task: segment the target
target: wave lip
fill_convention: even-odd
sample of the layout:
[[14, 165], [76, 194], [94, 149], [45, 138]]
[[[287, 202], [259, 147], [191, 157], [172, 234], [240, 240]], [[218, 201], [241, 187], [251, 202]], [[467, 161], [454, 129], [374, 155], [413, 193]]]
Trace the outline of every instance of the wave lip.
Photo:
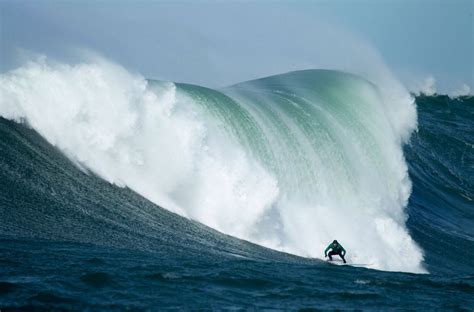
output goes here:
[[148, 81], [106, 61], [80, 65], [49, 64], [44, 61], [30, 63], [0, 77], [1, 94], [0, 113], [4, 118], [25, 121], [46, 139], [82, 168], [93, 172], [111, 183], [128, 187], [159, 205], [185, 216], [195, 219], [220, 231], [270, 247], [304, 256], [319, 257], [326, 244], [336, 237], [344, 244], [352, 261], [362, 263], [373, 263], [373, 268], [398, 271], [423, 272], [421, 251], [406, 230], [404, 209], [411, 190], [401, 146], [404, 137], [416, 127], [414, 123], [396, 123], [398, 116], [413, 115], [413, 103], [401, 102], [395, 110], [372, 83], [353, 75], [336, 71], [316, 70], [294, 72], [240, 84], [221, 90], [214, 90], [190, 85]]

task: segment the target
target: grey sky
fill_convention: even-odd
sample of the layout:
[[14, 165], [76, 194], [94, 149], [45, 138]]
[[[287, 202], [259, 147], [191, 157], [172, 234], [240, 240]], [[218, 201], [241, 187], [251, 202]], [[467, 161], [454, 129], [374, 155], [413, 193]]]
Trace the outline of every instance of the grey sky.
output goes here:
[[474, 33], [473, 14], [474, 0], [352, 1], [240, 1], [226, 2], [181, 1], [175, 2], [135, 1], [0, 1], [1, 53], [0, 71], [5, 71], [18, 66], [29, 52], [44, 54], [51, 58], [68, 62], [80, 60], [78, 49], [90, 49], [146, 77], [193, 83], [209, 86], [220, 86], [297, 69], [312, 68], [334, 68], [360, 72], [378, 62], [378, 54], [393, 72], [409, 87], [430, 76], [434, 77], [441, 92], [452, 91], [465, 83], [474, 90]]

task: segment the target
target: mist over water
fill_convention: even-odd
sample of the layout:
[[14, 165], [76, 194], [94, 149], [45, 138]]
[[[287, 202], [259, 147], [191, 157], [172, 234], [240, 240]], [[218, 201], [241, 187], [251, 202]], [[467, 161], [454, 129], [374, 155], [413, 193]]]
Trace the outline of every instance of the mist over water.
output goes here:
[[0, 79], [0, 115], [8, 119], [25, 122], [82, 168], [91, 172], [116, 185], [128, 187], [162, 207], [210, 226], [225, 233], [276, 249], [304, 256], [322, 258], [324, 247], [335, 238], [345, 246], [350, 261], [383, 270], [415, 272], [424, 272], [422, 252], [407, 232], [405, 207], [412, 188], [401, 147], [416, 126], [416, 112], [411, 97], [398, 84], [390, 85], [391, 78], [378, 84], [347, 73], [321, 70], [294, 72], [244, 83], [218, 90], [183, 84], [147, 80], [105, 60], [74, 65], [60, 64], [39, 60], [2, 75]]

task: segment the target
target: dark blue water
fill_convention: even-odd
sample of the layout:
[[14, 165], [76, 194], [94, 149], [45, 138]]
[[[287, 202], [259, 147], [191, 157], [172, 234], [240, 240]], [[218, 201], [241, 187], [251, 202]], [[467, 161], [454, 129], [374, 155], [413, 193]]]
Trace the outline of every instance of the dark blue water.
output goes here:
[[80, 170], [36, 133], [21, 124], [0, 118], [0, 310], [97, 310], [230, 309], [322, 310], [326, 309], [471, 310], [474, 306], [474, 172], [474, 102], [473, 98], [451, 99], [443, 96], [417, 97], [419, 128], [405, 148], [413, 189], [408, 208], [408, 228], [412, 237], [424, 249], [426, 267], [431, 274], [416, 274], [385, 272], [347, 266], [338, 266], [277, 252], [224, 235], [198, 223], [182, 218], [155, 205], [130, 190], [116, 187]]

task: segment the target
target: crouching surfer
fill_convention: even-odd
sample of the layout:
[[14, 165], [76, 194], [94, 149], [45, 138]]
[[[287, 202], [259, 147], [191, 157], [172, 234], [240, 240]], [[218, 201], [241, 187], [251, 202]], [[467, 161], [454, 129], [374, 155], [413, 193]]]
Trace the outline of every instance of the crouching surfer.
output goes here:
[[[325, 257], [329, 257], [329, 260], [332, 261], [332, 256], [335, 255], [339, 255], [345, 264], [346, 262], [346, 261], [344, 257], [346, 253], [345, 249], [339, 244], [337, 240], [335, 240], [325, 249], [324, 254], [325, 252]], [[332, 250], [328, 253], [326, 252], [331, 249]]]

